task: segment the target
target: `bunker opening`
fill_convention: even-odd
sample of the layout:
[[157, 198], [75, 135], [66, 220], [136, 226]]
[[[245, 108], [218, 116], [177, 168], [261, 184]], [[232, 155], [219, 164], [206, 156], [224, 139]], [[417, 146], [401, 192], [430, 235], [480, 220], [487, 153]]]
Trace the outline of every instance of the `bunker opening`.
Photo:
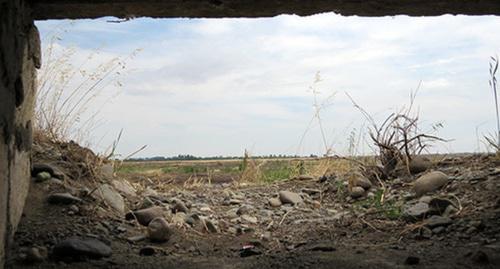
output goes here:
[[391, 1], [335, 4], [312, 0], [310, 4], [225, 1], [138, 4], [134, 1], [110, 1], [75, 3], [71, 1], [2, 2], [2, 40], [14, 29], [19, 42], [2, 41], [2, 100], [2, 130], [5, 143], [0, 145], [2, 177], [2, 244], [7, 242], [3, 257], [7, 268], [51, 268], [65, 266], [77, 268], [255, 268], [405, 268], [416, 265], [435, 268], [495, 267], [499, 262], [500, 185], [497, 80], [499, 38], [494, 34], [500, 23], [496, 15], [500, 7], [492, 1], [482, 1], [482, 5], [443, 1], [440, 5], [404, 4], [397, 6]]

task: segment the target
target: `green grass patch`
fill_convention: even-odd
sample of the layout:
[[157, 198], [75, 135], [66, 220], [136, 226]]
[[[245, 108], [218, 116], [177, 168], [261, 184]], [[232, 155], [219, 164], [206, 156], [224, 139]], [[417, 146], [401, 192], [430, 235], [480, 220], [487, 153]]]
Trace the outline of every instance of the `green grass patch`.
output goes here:
[[372, 208], [372, 207], [376, 208], [378, 212], [388, 219], [392, 220], [396, 220], [401, 218], [402, 214], [402, 203], [393, 200], [385, 201], [382, 205], [381, 198], [383, 193], [384, 192], [380, 189], [375, 192], [375, 194], [372, 198], [368, 198], [359, 201], [354, 204], [357, 206], [367, 208]]
[[276, 163], [276, 164], [269, 167], [265, 167], [262, 171], [262, 180], [265, 182], [270, 183], [274, 182], [288, 179], [293, 177], [297, 175], [297, 173], [295, 167], [290, 166], [289, 163]]

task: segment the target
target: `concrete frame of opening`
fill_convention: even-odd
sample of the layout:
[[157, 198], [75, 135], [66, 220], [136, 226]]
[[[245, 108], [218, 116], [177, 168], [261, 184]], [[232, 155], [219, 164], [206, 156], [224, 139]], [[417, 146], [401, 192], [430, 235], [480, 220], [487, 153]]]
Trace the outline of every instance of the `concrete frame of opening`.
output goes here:
[[227, 17], [266, 17], [284, 14], [309, 15], [324, 12], [335, 12], [343, 15], [376, 16], [408, 15], [413, 16], [434, 16], [446, 14], [481, 15], [500, 15], [500, 0], [307, 0], [290, 0], [286, 1], [272, 0], [87, 0], [80, 1], [72, 0], [0, 0], [0, 268], [3, 268], [6, 250], [20, 220], [30, 181], [30, 160], [32, 136], [31, 122], [33, 114], [34, 99], [36, 87], [36, 69], [41, 67], [40, 39], [38, 31], [34, 24], [34, 20], [59, 19], [95, 18], [105, 16], [113, 16], [122, 18], [147, 17], [210, 17], [214, 18]]

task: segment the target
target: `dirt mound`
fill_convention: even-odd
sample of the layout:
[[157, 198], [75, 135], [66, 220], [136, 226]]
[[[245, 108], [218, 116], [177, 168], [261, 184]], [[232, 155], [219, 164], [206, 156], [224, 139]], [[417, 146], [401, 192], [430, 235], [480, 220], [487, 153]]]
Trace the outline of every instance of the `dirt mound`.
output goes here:
[[32, 162], [35, 168], [38, 165], [46, 165], [51, 166], [63, 173], [73, 180], [88, 179], [89, 177], [96, 176], [96, 167], [102, 163], [102, 160], [91, 150], [81, 146], [73, 141], [67, 142], [54, 142], [47, 139], [35, 139], [32, 149]]

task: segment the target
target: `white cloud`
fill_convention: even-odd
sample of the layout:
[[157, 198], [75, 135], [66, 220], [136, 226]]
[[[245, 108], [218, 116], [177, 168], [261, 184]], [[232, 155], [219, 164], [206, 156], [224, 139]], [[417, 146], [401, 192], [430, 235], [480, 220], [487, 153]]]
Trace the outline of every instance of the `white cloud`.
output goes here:
[[[255, 153], [296, 154], [300, 138], [312, 115], [312, 97], [309, 88], [317, 71], [321, 71], [324, 81], [318, 85], [323, 97], [334, 91], [338, 93], [332, 106], [324, 112], [324, 123], [329, 137], [336, 138], [333, 142], [342, 152], [346, 144], [346, 136], [354, 126], [359, 129], [364, 119], [342, 92], [347, 91], [370, 113], [382, 117], [389, 111], [407, 103], [409, 92], [417, 87], [419, 81], [423, 81], [417, 100], [422, 119], [428, 124], [438, 121], [445, 122], [444, 134], [450, 138], [457, 138], [453, 145], [456, 151], [474, 150], [476, 143], [473, 130], [478, 123], [488, 121], [484, 129], [493, 128], [491, 94], [487, 86], [487, 66], [488, 56], [499, 52], [500, 36], [493, 34], [500, 25], [500, 19], [496, 17], [443, 16], [439, 17], [413, 18], [403, 16], [378, 18], [343, 17], [331, 14], [323, 14], [308, 17], [286, 16], [264, 19], [180, 20], [135, 20], [129, 23], [111, 25], [98, 21], [76, 22], [79, 37], [88, 39], [85, 44], [78, 44], [80, 59], [88, 53], [90, 41], [107, 43], [105, 58], [123, 55], [135, 48], [145, 49], [127, 66], [131, 71], [123, 80], [123, 93], [104, 109], [102, 115], [107, 123], [105, 130], [98, 131], [98, 136], [112, 129], [126, 128], [121, 151], [129, 152], [143, 144], [151, 144], [143, 155], [171, 155], [185, 153], [204, 155], [240, 154], [245, 147], [254, 149]], [[321, 143], [316, 125], [308, 134], [302, 153], [321, 153]], [[95, 28], [109, 28], [109, 36], [92, 36]], [[51, 30], [41, 23], [42, 34]], [[109, 143], [111, 136], [103, 142]]]

